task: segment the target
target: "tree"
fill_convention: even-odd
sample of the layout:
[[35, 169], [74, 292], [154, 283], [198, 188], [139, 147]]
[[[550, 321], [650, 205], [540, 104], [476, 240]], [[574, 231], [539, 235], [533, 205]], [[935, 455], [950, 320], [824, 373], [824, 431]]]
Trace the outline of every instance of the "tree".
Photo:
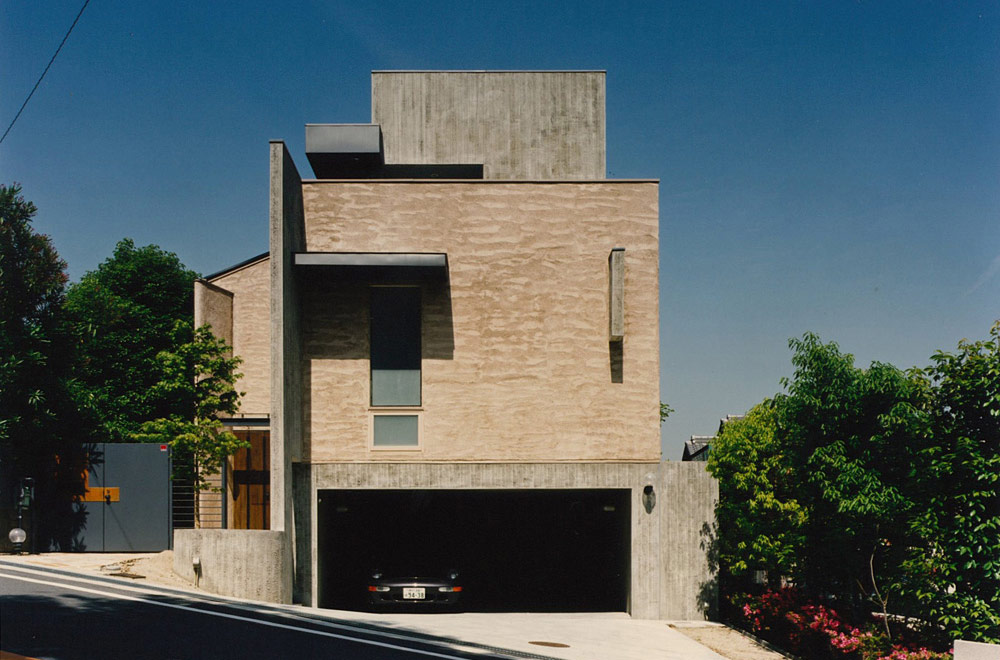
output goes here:
[[765, 570], [772, 585], [794, 573], [803, 548], [803, 530], [808, 518], [806, 510], [795, 498], [797, 487], [790, 468], [789, 457], [776, 436], [777, 411], [772, 401], [765, 401], [751, 409], [744, 418], [727, 422], [713, 442], [706, 468], [719, 480], [720, 496], [717, 508], [719, 559], [727, 574], [742, 582], [755, 570]]
[[[151, 394], [169, 410], [169, 414], [143, 423], [139, 432], [132, 434], [133, 439], [143, 442], [169, 443], [172, 447], [174, 470], [173, 479], [193, 484], [196, 492], [211, 489], [210, 477], [219, 474], [228, 456], [249, 445], [224, 428], [218, 416], [237, 412], [240, 394], [233, 387], [239, 376], [237, 369], [241, 361], [239, 357], [230, 357], [230, 347], [222, 340], [213, 335], [208, 324], [196, 329], [192, 334], [189, 325], [182, 321], [174, 323], [172, 335], [173, 349], [160, 352], [156, 357], [158, 381], [151, 387]], [[198, 515], [195, 497], [196, 519]]]
[[172, 412], [169, 402], [162, 400], [153, 388], [157, 381], [157, 356], [161, 351], [174, 349], [174, 324], [178, 321], [192, 322], [193, 282], [198, 275], [184, 266], [176, 255], [153, 245], [137, 248], [129, 238], [117, 243], [112, 256], [69, 288], [66, 303], [68, 314], [81, 340], [76, 369], [76, 374], [92, 406], [99, 411], [106, 441], [125, 441], [138, 430], [143, 421], [168, 415]]
[[924, 409], [912, 419], [921, 448], [913, 469], [917, 505], [910, 527], [919, 540], [912, 545], [906, 562], [907, 578], [903, 591], [912, 599], [913, 615], [932, 624], [930, 628], [944, 631], [946, 637], [1000, 642], [1000, 320], [991, 327], [990, 339], [976, 342], [961, 341], [955, 353], [937, 352], [932, 358], [932, 365], [913, 374], [926, 394]]
[[88, 408], [77, 404], [75, 383], [69, 378], [74, 342], [63, 321], [62, 310], [66, 281], [65, 266], [47, 236], [36, 233], [30, 224], [38, 209], [23, 198], [19, 185], [8, 186], [0, 184], [0, 471], [0, 486], [4, 495], [0, 507], [10, 517], [19, 479], [26, 477], [35, 478], [36, 510], [46, 513], [37, 519], [35, 547], [42, 550], [53, 541], [67, 547], [80, 522], [72, 510], [72, 496], [82, 491], [83, 443], [90, 440]]
[[822, 343], [816, 335], [806, 334], [802, 339], [790, 341], [795, 369], [792, 379], [784, 381], [787, 392], [776, 397], [777, 438], [789, 456], [797, 498], [809, 513], [798, 578], [814, 593], [829, 593], [861, 612], [869, 611], [873, 603], [883, 610], [890, 585], [899, 585], [901, 558], [911, 536], [906, 519], [913, 507], [907, 491], [915, 448], [904, 427], [895, 422], [904, 412], [920, 405], [922, 391], [907, 374], [889, 364], [874, 362], [865, 370], [854, 366], [852, 355], [841, 353], [836, 343]]

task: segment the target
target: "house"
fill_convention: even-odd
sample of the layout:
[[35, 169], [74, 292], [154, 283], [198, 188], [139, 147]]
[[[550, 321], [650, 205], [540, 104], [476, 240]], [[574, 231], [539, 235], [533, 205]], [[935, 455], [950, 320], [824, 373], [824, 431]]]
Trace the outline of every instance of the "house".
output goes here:
[[681, 461], [698, 461], [703, 462], [708, 460], [708, 454], [710, 450], [712, 441], [715, 440], [716, 436], [692, 435], [684, 444], [684, 449]]
[[681, 461], [696, 461], [703, 462], [707, 461], [713, 441], [722, 433], [726, 424], [743, 419], [746, 414], [729, 414], [724, 418], [720, 419], [717, 435], [712, 436], [698, 435], [692, 435], [685, 443]]
[[196, 283], [196, 322], [209, 322], [243, 360], [241, 413], [224, 422], [255, 443], [231, 466], [219, 528], [176, 531], [175, 570], [220, 593], [337, 608], [356, 606], [369, 573], [379, 565], [446, 563], [469, 576], [469, 606], [521, 610], [619, 610], [640, 618], [702, 618], [713, 579], [705, 554], [717, 487], [699, 463], [661, 462], [659, 426], [658, 181], [605, 179], [605, 73], [600, 71], [498, 72], [373, 71], [371, 124], [307, 124], [305, 149], [314, 178], [302, 174], [282, 141], [270, 143], [270, 251]]

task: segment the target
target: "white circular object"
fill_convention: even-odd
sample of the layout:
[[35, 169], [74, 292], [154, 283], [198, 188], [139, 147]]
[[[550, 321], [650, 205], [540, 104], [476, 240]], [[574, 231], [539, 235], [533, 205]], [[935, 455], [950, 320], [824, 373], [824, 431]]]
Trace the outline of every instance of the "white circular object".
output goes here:
[[25, 530], [18, 528], [14, 528], [10, 530], [8, 537], [11, 542], [17, 544], [23, 543], [27, 537]]

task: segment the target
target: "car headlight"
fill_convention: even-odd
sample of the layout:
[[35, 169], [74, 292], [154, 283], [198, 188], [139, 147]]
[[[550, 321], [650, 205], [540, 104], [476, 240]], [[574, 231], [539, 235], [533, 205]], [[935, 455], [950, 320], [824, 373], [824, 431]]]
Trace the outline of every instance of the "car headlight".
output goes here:
[[460, 586], [442, 586], [437, 588], [439, 592], [454, 593], [462, 592], [463, 588]]

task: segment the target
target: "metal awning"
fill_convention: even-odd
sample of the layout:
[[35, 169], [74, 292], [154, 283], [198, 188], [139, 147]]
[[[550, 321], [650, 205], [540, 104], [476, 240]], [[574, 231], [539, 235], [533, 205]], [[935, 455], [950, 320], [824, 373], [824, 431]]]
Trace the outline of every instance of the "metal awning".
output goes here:
[[447, 269], [447, 253], [368, 253], [346, 252], [299, 252], [294, 254], [294, 266], [326, 266], [380, 268], [434, 268]]

